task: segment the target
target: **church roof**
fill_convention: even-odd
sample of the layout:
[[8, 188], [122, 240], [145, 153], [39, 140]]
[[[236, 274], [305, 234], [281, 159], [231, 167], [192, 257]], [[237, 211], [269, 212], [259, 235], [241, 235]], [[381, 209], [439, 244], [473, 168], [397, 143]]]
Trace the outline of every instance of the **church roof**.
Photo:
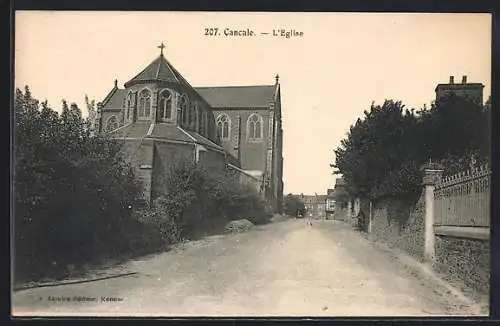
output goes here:
[[102, 103], [104, 107], [109, 108], [122, 108], [124, 105], [124, 101], [126, 97], [126, 93], [125, 89], [121, 89], [114, 87], [106, 97]]
[[210, 87], [195, 87], [195, 90], [214, 108], [261, 108], [268, 107], [270, 101], [273, 101], [276, 87], [276, 85], [264, 85], [260, 86], [232, 86]]
[[130, 80], [123, 85], [126, 87], [130, 86], [136, 83], [145, 82], [159, 81], [174, 82], [181, 84], [189, 88], [193, 88], [189, 84], [175, 68], [168, 61], [163, 54], [161, 54], [138, 74]]
[[215, 148], [219, 150], [224, 150], [221, 146], [194, 132], [185, 130], [176, 125], [168, 124], [155, 124], [150, 136], [146, 136], [151, 126], [151, 121], [137, 121], [137, 122], [130, 124], [111, 132], [112, 137], [117, 138], [157, 138], [192, 143], [197, 143], [208, 147]]

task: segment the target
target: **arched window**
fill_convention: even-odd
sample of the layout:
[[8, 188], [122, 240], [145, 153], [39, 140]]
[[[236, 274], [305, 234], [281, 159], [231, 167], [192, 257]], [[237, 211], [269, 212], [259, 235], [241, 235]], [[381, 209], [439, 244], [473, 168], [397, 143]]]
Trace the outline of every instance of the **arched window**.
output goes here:
[[119, 126], [118, 120], [116, 116], [115, 115], [111, 115], [106, 121], [106, 125], [105, 130], [108, 132], [112, 131], [118, 128]]
[[202, 110], [201, 109], [199, 110], [200, 116], [200, 120], [199, 133], [202, 135], [206, 136], [206, 113]]
[[219, 136], [220, 135], [221, 140], [227, 140], [229, 139], [230, 129], [230, 121], [229, 117], [225, 114], [222, 114], [217, 117], [216, 123]]
[[192, 130], [197, 130], [198, 118], [198, 111], [197, 104], [196, 102], [192, 102], [190, 108], [191, 113], [190, 114], [190, 123], [189, 125]]
[[145, 89], [140, 92], [139, 96], [138, 117], [141, 118], [149, 118], [151, 113], [151, 93], [149, 90]]
[[261, 116], [255, 113], [249, 116], [247, 123], [247, 137], [252, 140], [256, 140], [264, 138], [263, 137], [263, 120]]
[[186, 126], [189, 122], [189, 101], [188, 97], [184, 94], [183, 94], [180, 99], [180, 106], [182, 118], [182, 125]]
[[159, 119], [164, 120], [168, 120], [172, 119], [172, 113], [171, 109], [172, 105], [172, 95], [170, 91], [166, 90], [165, 90], [160, 93], [160, 96], [158, 108], [158, 113]]
[[131, 120], [133, 115], [132, 98], [132, 93], [128, 93], [126, 101], [126, 119]]

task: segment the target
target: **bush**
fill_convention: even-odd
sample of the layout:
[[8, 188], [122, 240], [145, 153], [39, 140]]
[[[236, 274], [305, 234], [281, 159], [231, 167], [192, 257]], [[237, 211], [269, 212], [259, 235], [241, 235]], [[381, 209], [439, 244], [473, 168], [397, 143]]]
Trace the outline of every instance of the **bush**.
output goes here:
[[122, 157], [120, 143], [99, 135], [93, 136], [90, 123], [82, 118], [80, 109], [75, 105], [68, 106], [64, 101], [61, 115], [49, 108], [46, 102], [41, 103], [32, 97], [27, 86], [24, 93], [17, 88], [15, 100], [15, 163], [14, 184], [15, 196], [14, 217], [15, 281], [25, 278], [34, 279], [47, 276], [65, 277], [67, 273], [65, 266], [98, 263], [104, 259], [122, 254], [135, 254], [146, 253], [176, 242], [192, 233], [204, 219], [217, 218], [237, 219], [246, 218], [255, 224], [267, 222], [271, 216], [267, 202], [254, 190], [240, 185], [236, 176], [227, 170], [208, 170], [198, 165], [182, 161], [176, 162], [166, 177], [166, 189], [150, 206], [139, 207], [135, 204], [140, 196], [141, 185], [132, 168]]
[[168, 213], [171, 219], [179, 229], [180, 234], [184, 237], [188, 237], [202, 225], [206, 225], [203, 220], [224, 218], [230, 220], [245, 218], [256, 224], [267, 223], [271, 217], [269, 204], [254, 189], [241, 185], [233, 172], [225, 169], [208, 169], [200, 165], [181, 160], [175, 162], [166, 178], [166, 191], [159, 195], [163, 210]]
[[130, 247], [129, 235], [137, 231], [137, 224], [132, 217], [133, 204], [141, 189], [132, 169], [121, 157], [119, 144], [103, 137], [90, 135], [87, 122], [82, 118], [79, 108], [75, 105], [68, 106], [64, 101], [61, 115], [48, 107], [47, 103], [41, 103], [32, 97], [28, 87], [24, 92], [16, 89], [15, 108], [15, 160], [14, 189], [15, 193], [14, 222], [15, 276], [34, 278], [57, 274], [64, 276], [66, 266], [98, 261], [104, 257], [127, 251]]
[[164, 197], [159, 197], [153, 202], [151, 206], [137, 212], [136, 214], [138, 221], [148, 229], [153, 230], [154, 236], [157, 239], [161, 239], [162, 243], [167, 244], [171, 244], [179, 242], [181, 239], [181, 229], [168, 209], [168, 204]]

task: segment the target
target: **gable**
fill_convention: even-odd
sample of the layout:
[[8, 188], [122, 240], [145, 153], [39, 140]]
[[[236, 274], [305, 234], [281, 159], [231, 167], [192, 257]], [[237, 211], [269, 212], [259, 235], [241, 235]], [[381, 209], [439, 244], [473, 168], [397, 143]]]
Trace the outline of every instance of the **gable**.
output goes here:
[[126, 97], [126, 91], [123, 89], [114, 88], [108, 95], [103, 102], [103, 107], [106, 108], [121, 108], [124, 106], [124, 102]]

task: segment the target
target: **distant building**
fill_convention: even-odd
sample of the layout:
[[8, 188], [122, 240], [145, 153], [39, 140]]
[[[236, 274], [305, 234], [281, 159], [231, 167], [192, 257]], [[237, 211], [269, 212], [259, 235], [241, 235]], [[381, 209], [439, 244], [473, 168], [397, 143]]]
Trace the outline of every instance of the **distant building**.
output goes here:
[[436, 94], [436, 101], [440, 100], [440, 99], [453, 93], [458, 96], [469, 99], [475, 103], [482, 105], [483, 103], [483, 93], [484, 85], [480, 83], [467, 83], [467, 76], [462, 76], [462, 83], [454, 83], [454, 76], [450, 76], [449, 83], [445, 84], [438, 84], [435, 90]]
[[325, 195], [320, 195], [314, 194], [316, 195], [305, 195], [302, 197], [302, 201], [303, 201], [307, 211], [307, 214], [311, 214], [316, 217], [325, 217], [326, 215], [326, 200], [327, 196]]
[[334, 189], [329, 189], [327, 190], [326, 203], [326, 213], [329, 215], [334, 213], [335, 209], [335, 202]]

